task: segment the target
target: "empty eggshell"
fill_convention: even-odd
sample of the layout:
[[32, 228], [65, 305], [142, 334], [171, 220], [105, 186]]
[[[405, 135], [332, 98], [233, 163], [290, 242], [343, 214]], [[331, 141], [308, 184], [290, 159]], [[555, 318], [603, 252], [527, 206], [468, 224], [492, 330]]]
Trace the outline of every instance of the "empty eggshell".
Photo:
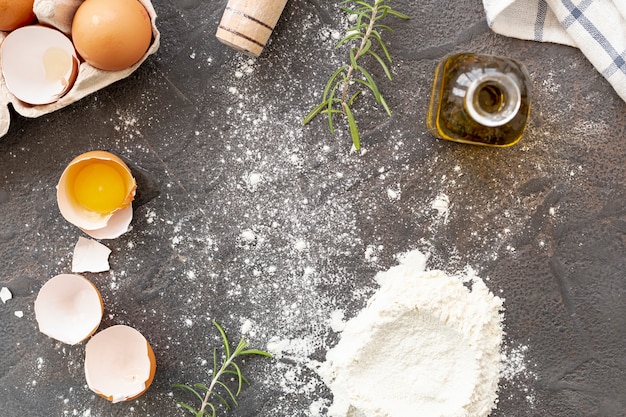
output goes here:
[[136, 189], [136, 182], [128, 166], [117, 156], [109, 152], [101, 151], [91, 151], [78, 156], [71, 161], [62, 174], [57, 187], [57, 201], [61, 213], [66, 220], [82, 229], [87, 234], [97, 239], [111, 239], [119, 236], [127, 231], [132, 218], [132, 202], [134, 198]]
[[7, 88], [17, 99], [32, 105], [39, 105], [48, 104], [56, 101], [71, 89], [78, 73], [79, 63], [72, 41], [63, 33], [55, 29], [38, 25], [31, 25], [19, 28], [8, 34], [0, 48], [0, 63]]
[[101, 331], [92, 337], [86, 345], [85, 352], [85, 375], [87, 383], [90, 389], [100, 396], [114, 403], [133, 400], [143, 394], [150, 387], [156, 371], [156, 360], [153, 350], [143, 335], [131, 327], [123, 325], [116, 325]]
[[68, 344], [73, 345], [81, 342], [93, 334], [100, 324], [104, 310], [101, 295], [95, 286], [88, 280], [80, 275], [70, 274], [60, 274], [47, 281], [42, 287], [39, 292], [34, 305], [35, 315], [41, 332], [52, 338]]

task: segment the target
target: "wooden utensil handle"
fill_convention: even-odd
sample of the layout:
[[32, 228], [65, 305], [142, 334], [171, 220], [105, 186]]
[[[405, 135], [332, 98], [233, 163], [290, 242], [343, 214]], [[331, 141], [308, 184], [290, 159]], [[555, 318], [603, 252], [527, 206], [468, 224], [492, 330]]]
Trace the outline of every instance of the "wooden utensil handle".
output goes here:
[[266, 44], [288, 0], [229, 0], [216, 34], [219, 41], [238, 50], [253, 56], [259, 56]]

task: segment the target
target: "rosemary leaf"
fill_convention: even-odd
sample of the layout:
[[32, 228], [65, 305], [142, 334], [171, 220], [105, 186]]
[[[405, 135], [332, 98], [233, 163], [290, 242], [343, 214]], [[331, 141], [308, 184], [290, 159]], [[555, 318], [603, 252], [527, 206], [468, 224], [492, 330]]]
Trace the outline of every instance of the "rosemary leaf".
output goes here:
[[272, 355], [267, 352], [261, 350], [255, 349], [248, 349], [241, 352], [240, 351], [240, 355], [257, 355], [269, 357], [272, 357]]
[[358, 51], [358, 55], [355, 57], [358, 58], [366, 54], [370, 49], [372, 44], [371, 40], [367, 39], [365, 43], [362, 48]]
[[352, 40], [359, 39], [363, 38], [364, 34], [359, 31], [355, 32], [349, 33], [343, 38], [342, 38], [336, 46], [337, 49], [346, 43]]
[[351, 135], [354, 147], [358, 152], [360, 149], [360, 136], [357, 125], [351, 110], [347, 103], [342, 103], [349, 125]]
[[351, 49], [349, 53], [349, 57], [350, 63], [352, 68], [357, 68], [358, 65], [356, 60], [357, 58], [356, 54], [355, 56], [355, 51], [359, 52], [358, 51], [356, 47], [355, 47]]
[[194, 384], [194, 387], [204, 390], [205, 392], [210, 391], [210, 388], [209, 388], [205, 385], [201, 383], [198, 383]]
[[368, 54], [375, 58], [382, 68], [389, 80], [392, 80], [392, 76], [389, 68], [382, 58], [377, 54], [369, 49]]
[[378, 104], [379, 102], [380, 105], [380, 99], [381, 95], [377, 86], [371, 74], [364, 68], [360, 66], [357, 66], [356, 69], [364, 76], [367, 81], [368, 82], [364, 84], [369, 87], [373, 94]]
[[223, 329], [220, 325], [215, 322], [213, 322], [213, 323], [218, 330], [221, 336], [223, 341], [223, 346], [225, 355], [228, 359], [231, 355], [230, 354], [230, 348], [228, 340], [226, 335]]
[[367, 28], [367, 24], [362, 23], [358, 23], [357, 25], [350, 28], [346, 30], [346, 33], [350, 33], [358, 31], [360, 31]]
[[410, 18], [411, 17], [407, 15], [397, 11], [390, 8], [385, 8], [387, 9], [386, 13], [387, 13], [401, 19], [405, 20], [409, 20]]
[[354, 0], [354, 3], [360, 5], [364, 8], [368, 10], [373, 10], [375, 6], [371, 5], [372, 4], [367, 3], [364, 1], [358, 0]]
[[390, 54], [386, 45], [382, 39], [381, 35], [375, 30], [372, 30], [370, 36], [374, 38], [378, 43], [379, 46], [383, 52], [385, 57], [386, 58], [388, 62], [392, 62], [392, 59]]
[[356, 98], [363, 92], [359, 90], [355, 92], [347, 103], [349, 107], [352, 106], [352, 105], [356, 99]]
[[177, 402], [177, 405], [182, 408], [188, 411], [189, 411], [195, 415], [197, 414], [197, 411], [192, 407], [185, 403], [181, 402]]
[[392, 116], [392, 112], [386, 101], [382, 95], [380, 96], [381, 102], [381, 104], [387, 113], [390, 117]]
[[239, 395], [241, 391], [243, 382], [243, 379], [241, 371], [239, 367], [236, 363], [233, 362], [232, 365], [235, 370], [235, 373], [237, 377], [238, 385], [236, 393], [236, 395]]
[[231, 409], [231, 407], [227, 400], [221, 395], [216, 393], [212, 394], [228, 409]]
[[335, 81], [339, 75], [343, 72], [348, 70], [349, 66], [345, 65], [336, 70], [331, 76], [325, 86], [323, 96], [321, 101], [326, 102], [329, 96], [328, 94], [335, 84]]
[[387, 25], [377, 24], [374, 26], [376, 29], [380, 29], [385, 30], [389, 32], [394, 32], [394, 30], [389, 26]]
[[311, 111], [304, 119], [302, 123], [306, 125], [307, 124], [325, 108], [327, 107], [327, 102], [323, 102], [319, 104], [313, 109]]
[[[229, 395], [232, 401], [235, 406], [238, 405], [234, 394], [228, 386], [224, 383], [220, 381], [217, 381], [217, 384], [223, 387], [224, 389]], [[228, 402], [226, 402], [225, 403], [228, 407]]]
[[173, 384], [173, 387], [181, 389], [186, 390], [192, 393], [201, 400], [203, 400], [203, 396], [196, 391], [196, 390], [191, 387], [184, 384]]

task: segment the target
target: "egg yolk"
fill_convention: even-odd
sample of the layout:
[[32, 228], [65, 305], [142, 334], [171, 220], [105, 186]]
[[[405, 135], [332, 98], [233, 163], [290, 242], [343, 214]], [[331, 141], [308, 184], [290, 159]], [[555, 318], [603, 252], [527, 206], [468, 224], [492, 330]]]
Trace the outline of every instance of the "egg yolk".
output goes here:
[[74, 194], [77, 202], [88, 210], [101, 213], [109, 213], [121, 206], [125, 199], [127, 194], [124, 179], [117, 169], [106, 163], [102, 162], [92, 162], [81, 169], [76, 175], [74, 183]]

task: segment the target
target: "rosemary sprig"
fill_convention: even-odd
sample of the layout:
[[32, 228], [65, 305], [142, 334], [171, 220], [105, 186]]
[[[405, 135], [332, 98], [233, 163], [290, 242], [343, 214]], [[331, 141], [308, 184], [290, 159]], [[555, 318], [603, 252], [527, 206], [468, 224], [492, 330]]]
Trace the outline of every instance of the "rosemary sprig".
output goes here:
[[[176, 402], [181, 407], [190, 412], [196, 417], [216, 417], [216, 406], [211, 402], [213, 397], [217, 398], [226, 408], [231, 409], [231, 404], [237, 406], [237, 396], [240, 394], [243, 384], [249, 384], [248, 380], [243, 376], [240, 368], [234, 359], [248, 355], [258, 355], [267, 357], [271, 357], [270, 353], [256, 349], [248, 349], [248, 344], [242, 336], [238, 344], [232, 352], [230, 343], [223, 328], [214, 320], [213, 324], [217, 329], [221, 336], [223, 343], [224, 362], [218, 367], [218, 349], [214, 347], [213, 354], [213, 369], [211, 381], [208, 387], [201, 383], [197, 383], [192, 386], [184, 384], [173, 384], [173, 387], [185, 390], [191, 392], [200, 402], [200, 407], [198, 410], [186, 403], [182, 402]], [[236, 376], [237, 386], [236, 391], [224, 382], [219, 379], [227, 375]]]
[[[349, 52], [349, 62], [338, 68], [329, 78], [323, 91], [322, 102], [313, 108], [302, 121], [304, 125], [310, 123], [318, 114], [323, 113], [327, 115], [330, 132], [334, 135], [334, 115], [342, 115], [346, 117], [354, 147], [357, 151], [361, 148], [359, 130], [352, 109], [353, 103], [363, 91], [359, 90], [351, 94], [350, 87], [355, 84], [363, 86], [370, 90], [378, 104], [384, 108], [388, 115], [392, 113], [370, 72], [361, 65], [360, 59], [365, 56], [371, 56], [380, 66], [389, 80], [393, 79], [388, 65], [392, 62], [389, 51], [381, 36], [382, 32], [386, 31], [393, 32], [392, 28], [379, 22], [389, 15], [406, 20], [410, 17], [393, 9], [388, 4], [390, 0], [373, 0], [372, 4], [362, 0], [343, 0], [342, 5], [353, 3], [354, 8], [342, 7], [343, 11], [356, 17], [354, 26], [348, 29], [346, 34], [336, 45], [337, 49], [346, 43], [355, 42]], [[382, 58], [374, 49], [382, 51]]]

